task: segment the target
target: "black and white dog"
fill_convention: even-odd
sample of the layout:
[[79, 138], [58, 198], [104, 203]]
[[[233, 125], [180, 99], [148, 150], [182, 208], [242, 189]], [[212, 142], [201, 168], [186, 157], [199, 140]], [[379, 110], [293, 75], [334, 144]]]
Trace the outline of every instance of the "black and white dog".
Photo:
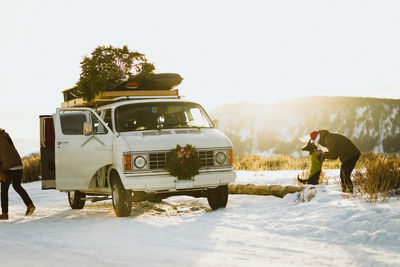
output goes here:
[[299, 174], [297, 177], [298, 181], [302, 184], [310, 184], [317, 185], [319, 181], [320, 174], [322, 169], [322, 164], [323, 162], [321, 158], [321, 150], [318, 150], [318, 148], [312, 140], [309, 140], [307, 144], [301, 150], [310, 152], [309, 153], [311, 162], [310, 174], [307, 180], [299, 178]]

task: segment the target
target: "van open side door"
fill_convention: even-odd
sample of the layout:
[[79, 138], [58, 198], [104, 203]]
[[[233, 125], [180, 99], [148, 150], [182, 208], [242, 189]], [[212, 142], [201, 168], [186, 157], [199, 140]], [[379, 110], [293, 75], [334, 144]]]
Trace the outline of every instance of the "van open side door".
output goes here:
[[54, 117], [55, 141], [56, 177], [56, 189], [63, 190], [69, 191], [74, 190], [84, 190], [89, 188], [90, 181], [95, 173], [101, 168], [112, 163], [112, 151], [114, 134], [104, 121], [91, 108], [58, 108]]
[[42, 175], [42, 189], [56, 189], [55, 170], [55, 137], [53, 115], [42, 115], [38, 118], [40, 118], [40, 148]]

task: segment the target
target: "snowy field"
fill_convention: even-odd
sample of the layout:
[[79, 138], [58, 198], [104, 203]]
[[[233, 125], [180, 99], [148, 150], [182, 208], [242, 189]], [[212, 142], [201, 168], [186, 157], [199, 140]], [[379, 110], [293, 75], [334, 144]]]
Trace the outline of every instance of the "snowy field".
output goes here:
[[[307, 189], [308, 195], [316, 194], [309, 202], [301, 202], [298, 194], [287, 195], [284, 199], [271, 196], [230, 195], [227, 208], [214, 211], [210, 210], [206, 199], [197, 199], [189, 197], [172, 197], [160, 203], [145, 202], [134, 204], [130, 218], [117, 218], [114, 214], [111, 202], [87, 203], [83, 210], [70, 210], [66, 194], [54, 190], [42, 191], [38, 182], [23, 185], [38, 208], [31, 217], [24, 217], [25, 208], [23, 202], [11, 187], [10, 192], [10, 220], [0, 222], [0, 266], [268, 266], [400, 266], [400, 200], [392, 199], [386, 203], [368, 203], [362, 199], [341, 193], [337, 169], [326, 173], [330, 178], [329, 184]], [[274, 172], [237, 172], [237, 183], [272, 184], [291, 184], [298, 171], [278, 171]]]

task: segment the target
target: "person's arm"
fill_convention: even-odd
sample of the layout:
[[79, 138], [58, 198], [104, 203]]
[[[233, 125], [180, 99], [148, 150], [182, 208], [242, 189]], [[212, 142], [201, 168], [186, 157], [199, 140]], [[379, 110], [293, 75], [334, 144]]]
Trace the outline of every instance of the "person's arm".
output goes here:
[[5, 174], [2, 166], [2, 165], [0, 160], [0, 182], [5, 182], [7, 178]]
[[4, 135], [0, 135], [0, 166], [1, 168], [1, 164], [4, 159], [4, 157], [7, 152], [5, 150], [5, 146], [8, 144], [5, 144], [5, 140], [3, 136]]
[[324, 152], [322, 155], [322, 160], [328, 159], [335, 160], [338, 158], [338, 154], [336, 152], [328, 151], [329, 152]]
[[322, 154], [323, 154], [322, 150], [317, 150], [315, 153], [317, 156], [318, 161], [322, 162], [323, 161]]
[[336, 149], [336, 145], [333, 139], [328, 137], [324, 139], [326, 140], [325, 141], [326, 147], [328, 150], [328, 152], [324, 152], [322, 155], [322, 160], [329, 159], [334, 160], [338, 158], [338, 154]]

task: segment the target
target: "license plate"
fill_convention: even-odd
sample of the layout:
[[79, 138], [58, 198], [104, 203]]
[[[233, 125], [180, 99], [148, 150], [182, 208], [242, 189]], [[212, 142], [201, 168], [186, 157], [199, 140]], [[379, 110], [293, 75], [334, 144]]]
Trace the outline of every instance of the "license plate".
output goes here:
[[176, 183], [176, 189], [188, 189], [193, 188], [193, 181], [191, 180], [177, 180]]

